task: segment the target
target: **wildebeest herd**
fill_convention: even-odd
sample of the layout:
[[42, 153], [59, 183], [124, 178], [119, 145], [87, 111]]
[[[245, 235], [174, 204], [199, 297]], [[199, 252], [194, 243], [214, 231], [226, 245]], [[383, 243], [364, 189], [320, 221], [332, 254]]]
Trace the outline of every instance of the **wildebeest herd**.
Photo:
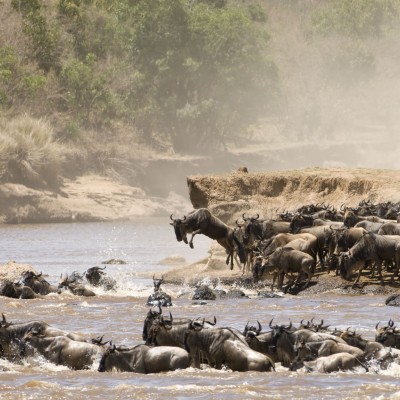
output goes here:
[[[282, 289], [286, 278], [285, 290], [289, 290], [294, 285], [306, 288], [316, 271], [334, 271], [345, 279], [350, 279], [357, 273], [353, 284], [357, 284], [364, 270], [369, 270], [372, 280], [376, 276], [380, 283], [384, 283], [383, 271], [389, 274], [392, 282], [398, 277], [400, 261], [400, 221], [399, 217], [400, 203], [390, 202], [375, 204], [369, 201], [361, 201], [357, 207], [347, 207], [343, 205], [338, 209], [334, 206], [319, 204], [303, 206], [293, 212], [285, 211], [277, 214], [274, 219], [260, 219], [259, 214], [248, 216], [243, 213], [241, 218], [237, 219], [235, 227], [230, 227], [210, 213], [209, 209], [201, 208], [193, 211], [181, 218], [171, 218], [177, 241], [183, 241], [193, 247], [193, 239], [196, 234], [203, 234], [214, 239], [226, 249], [228, 256], [226, 263], [233, 267], [233, 261], [235, 257], [238, 264], [243, 264], [243, 273], [251, 272], [255, 282], [273, 277], [272, 288], [276, 281], [278, 289]], [[188, 233], [192, 235], [189, 243], [187, 237]]]
[[4, 315], [0, 321], [0, 344], [1, 356], [15, 363], [20, 363], [37, 353], [52, 363], [65, 366], [75, 370], [88, 369], [96, 369], [100, 372], [121, 372], [154, 373], [185, 369], [189, 367], [224, 369], [243, 372], [247, 371], [272, 372], [278, 363], [284, 368], [294, 371], [329, 373], [339, 371], [355, 370], [361, 372], [376, 371], [380, 369], [386, 369], [393, 363], [400, 363], [400, 331], [396, 329], [394, 321], [390, 320], [386, 326], [376, 325], [375, 340], [367, 340], [350, 328], [343, 330], [327, 327], [323, 321], [316, 323], [312, 320], [307, 322], [301, 321], [297, 327], [290, 323], [286, 325], [273, 324], [273, 320], [269, 321], [268, 329], [264, 332], [260, 321], [254, 326], [247, 323], [242, 331], [231, 327], [217, 327], [215, 316], [211, 322], [203, 318], [173, 318], [171, 312], [166, 318], [160, 306], [158, 310], [150, 309], [144, 321], [142, 337], [145, 342], [132, 347], [114, 345], [111, 340], [103, 341], [103, 336], [93, 338], [88, 335], [66, 331], [53, 327], [42, 321], [34, 321], [13, 323], [8, 321]]
[[117, 286], [116, 280], [108, 275], [104, 272], [105, 267], [101, 268], [97, 266], [90, 268], [82, 274], [75, 271], [70, 274], [61, 275], [58, 286], [50, 284], [41, 274], [37, 274], [30, 270], [24, 271], [19, 280], [13, 281], [5, 279], [0, 282], [0, 295], [12, 298], [30, 299], [41, 298], [51, 293], [56, 293], [60, 294], [64, 289], [75, 295], [80, 296], [95, 296], [95, 293], [90, 288], [90, 286], [102, 288], [105, 291], [115, 290]]
[[[154, 292], [147, 302], [158, 306], [158, 310], [150, 309], [143, 323], [142, 343], [132, 347], [117, 345], [110, 339], [105, 342], [103, 336], [94, 337], [58, 329], [42, 321], [9, 322], [4, 315], [0, 321], [0, 356], [16, 363], [24, 362], [26, 358], [39, 354], [50, 362], [76, 370], [93, 368], [101, 372], [115, 371], [120, 372], [155, 373], [189, 368], [210, 368], [243, 371], [274, 372], [278, 363], [288, 370], [326, 373], [351, 370], [365, 371], [388, 368], [393, 363], [400, 363], [400, 332], [392, 319], [384, 326], [376, 325], [375, 340], [368, 340], [350, 328], [343, 330], [312, 321], [275, 325], [271, 319], [265, 332], [260, 322], [253, 326], [247, 323], [242, 330], [232, 327], [217, 327], [217, 318], [179, 318], [163, 315], [160, 298], [171, 303], [171, 298], [160, 290], [164, 280], [153, 277]], [[259, 214], [248, 216], [244, 213], [236, 222], [236, 227], [230, 227], [204, 208], [195, 210], [182, 218], [171, 218], [177, 240], [193, 246], [193, 237], [198, 234], [203, 234], [217, 241], [227, 252], [226, 263], [233, 268], [235, 258], [238, 265], [243, 264], [243, 273], [251, 273], [255, 282], [272, 277], [272, 285], [287, 289], [295, 285], [306, 289], [317, 270], [329, 272], [333, 270], [347, 280], [357, 272], [355, 283], [359, 280], [363, 270], [368, 270], [384, 283], [383, 271], [390, 274], [392, 279], [397, 278], [400, 259], [400, 224], [397, 219], [399, 205], [390, 203], [374, 204], [365, 200], [356, 207], [335, 207], [324, 205], [309, 205], [292, 212], [282, 212], [273, 219], [260, 219]], [[26, 270], [17, 282], [3, 281], [0, 287], [0, 295], [18, 298], [35, 298], [66, 290], [78, 296], [94, 296], [90, 285], [108, 290], [115, 290], [117, 283], [99, 267], [94, 267], [81, 274], [76, 272], [60, 277], [59, 286], [52, 285], [41, 275]]]

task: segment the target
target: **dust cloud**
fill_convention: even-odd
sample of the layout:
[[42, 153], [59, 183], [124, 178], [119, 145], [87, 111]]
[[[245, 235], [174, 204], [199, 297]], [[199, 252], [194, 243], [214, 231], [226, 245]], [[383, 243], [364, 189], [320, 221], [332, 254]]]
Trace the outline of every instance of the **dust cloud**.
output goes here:
[[262, 2], [268, 17], [267, 30], [270, 35], [269, 44], [269, 53], [279, 72], [281, 95], [279, 115], [267, 116], [255, 126], [249, 138], [231, 151], [237, 158], [221, 157], [219, 169], [232, 170], [245, 163], [251, 172], [318, 167], [369, 168], [396, 169], [400, 167], [398, 152], [400, 144], [400, 55], [399, 28], [384, 19], [380, 21], [376, 31], [356, 35], [345, 32], [337, 32], [327, 35], [318, 35], [313, 32], [312, 20], [317, 9], [329, 5], [351, 3], [344, 1], [282, 1], [266, 0]]

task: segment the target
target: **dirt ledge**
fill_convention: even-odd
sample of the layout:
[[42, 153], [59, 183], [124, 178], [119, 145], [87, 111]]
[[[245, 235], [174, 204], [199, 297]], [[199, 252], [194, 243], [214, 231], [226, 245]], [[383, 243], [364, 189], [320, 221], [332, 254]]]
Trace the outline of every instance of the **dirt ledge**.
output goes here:
[[320, 203], [330, 204], [339, 207], [343, 204], [351, 206], [357, 204], [362, 200], [368, 199], [374, 202], [400, 201], [400, 170], [368, 169], [323, 168], [306, 168], [308, 169], [255, 173], [236, 172], [228, 174], [202, 176], [198, 175], [188, 176], [187, 181], [190, 200], [194, 208], [206, 207], [225, 222], [232, 223], [244, 212], [253, 212], [258, 213], [265, 218], [274, 216], [277, 210], [294, 210], [303, 204]]

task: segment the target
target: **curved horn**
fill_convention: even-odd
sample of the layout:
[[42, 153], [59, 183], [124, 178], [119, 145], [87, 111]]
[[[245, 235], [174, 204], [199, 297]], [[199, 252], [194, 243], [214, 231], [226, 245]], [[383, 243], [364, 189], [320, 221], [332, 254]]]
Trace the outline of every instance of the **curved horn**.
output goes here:
[[255, 220], [258, 220], [259, 218], [259, 214], [257, 213], [256, 215], [258, 216], [252, 218]]
[[273, 317], [269, 323], [269, 326], [272, 330], [273, 326], [272, 328], [272, 322], [274, 319]]
[[42, 276], [42, 271], [38, 274], [33, 274], [34, 277], [37, 278]]
[[244, 219], [245, 220], [246, 219], [245, 214], [244, 212], [242, 215], [243, 220]]
[[[213, 326], [217, 325], [216, 324], [216, 318], [214, 315], [214, 322], [208, 321], [206, 321], [207, 323]], [[246, 328], [248, 324], [249, 323], [247, 323]]]
[[376, 329], [377, 330], [380, 323], [381, 322], [378, 322], [375, 327]]
[[173, 216], [173, 214], [171, 214], [170, 217], [171, 220], [174, 221]]
[[391, 328], [392, 326], [393, 328], [394, 322], [391, 318], [388, 323], [388, 324]]
[[261, 331], [262, 329], [262, 327], [259, 321], [257, 319], [258, 327], [259, 327], [257, 331], [256, 329], [257, 336]]

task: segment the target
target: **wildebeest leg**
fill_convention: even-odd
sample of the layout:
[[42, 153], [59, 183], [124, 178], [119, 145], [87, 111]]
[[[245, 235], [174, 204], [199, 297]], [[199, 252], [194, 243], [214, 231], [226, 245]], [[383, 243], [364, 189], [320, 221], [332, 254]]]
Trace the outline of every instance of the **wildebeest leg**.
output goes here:
[[382, 273], [382, 262], [383, 261], [379, 260], [377, 262], [377, 267], [378, 275], [380, 280], [380, 284], [383, 285], [384, 283]]
[[226, 264], [229, 265], [229, 259], [230, 261], [230, 269], [233, 270], [233, 250], [229, 252], [228, 251], [228, 256], [226, 260]]
[[278, 273], [278, 286], [277, 286], [279, 290], [281, 290], [283, 285], [284, 278], [285, 272], [280, 272], [282, 273]]
[[195, 235], [201, 233], [201, 229], [199, 229], [197, 230], [192, 232], [192, 234], [191, 238], [189, 242], [189, 246], [192, 248], [194, 248], [193, 243], [193, 239]]
[[353, 283], [353, 286], [357, 284], [361, 276], [362, 271], [363, 267], [364, 266], [360, 266], [359, 269], [358, 274], [356, 279]]

